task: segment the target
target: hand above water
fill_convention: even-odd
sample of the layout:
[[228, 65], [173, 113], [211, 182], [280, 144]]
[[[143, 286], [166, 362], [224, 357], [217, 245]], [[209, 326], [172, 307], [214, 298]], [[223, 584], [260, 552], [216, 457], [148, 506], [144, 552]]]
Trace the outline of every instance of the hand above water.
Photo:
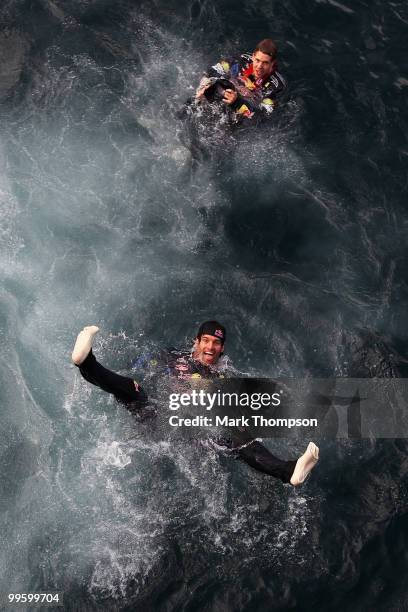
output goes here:
[[227, 104], [230, 105], [234, 103], [237, 99], [238, 95], [237, 91], [230, 89], [226, 89], [224, 93], [223, 101]]

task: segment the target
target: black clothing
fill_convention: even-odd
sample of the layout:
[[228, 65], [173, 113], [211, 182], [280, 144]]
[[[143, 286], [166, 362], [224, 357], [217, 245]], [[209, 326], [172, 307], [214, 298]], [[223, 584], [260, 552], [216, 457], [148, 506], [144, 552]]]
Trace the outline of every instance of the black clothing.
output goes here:
[[78, 367], [84, 379], [108, 393], [114, 395], [117, 400], [125, 404], [143, 405], [147, 403], [147, 395], [141, 387], [130, 378], [122, 376], [105, 368], [97, 361], [91, 350], [87, 357]]
[[[277, 458], [259, 442], [250, 437], [246, 431], [235, 430], [228, 439], [221, 439], [214, 442], [214, 446], [223, 451], [229, 452], [255, 469], [279, 479], [285, 483], [289, 483], [297, 461], [283, 461]], [[112, 395], [132, 412], [137, 412], [147, 404], [147, 393], [131, 378], [120, 375], [105, 368], [97, 361], [91, 350], [85, 360], [78, 367], [84, 379]], [[151, 359], [150, 355], [139, 358], [134, 365], [141, 367], [148, 364], [154, 367], [159, 365], [163, 373], [182, 380], [222, 378], [223, 374], [210, 366], [206, 366], [193, 359], [190, 352], [173, 349], [161, 353], [161, 360]]]
[[[286, 81], [277, 69], [264, 81], [257, 80], [253, 72], [252, 55], [243, 53], [238, 59], [221, 60], [209, 68], [200, 83], [199, 88], [206, 88], [201, 99], [189, 98], [177, 115], [183, 122], [179, 135], [181, 142], [190, 151], [193, 170], [199, 163], [212, 158], [214, 154], [232, 149], [236, 144], [232, 136], [237, 129], [258, 126], [262, 123], [269, 120], [287, 86]], [[222, 100], [226, 88], [239, 92], [235, 103], [227, 104]]]
[[265, 473], [279, 479], [285, 483], [289, 483], [290, 479], [293, 474], [297, 461], [284, 461], [276, 457], [262, 444], [258, 440], [254, 440], [245, 430], [234, 429], [234, 431], [229, 438], [223, 438], [213, 442], [213, 446], [222, 452], [229, 452], [258, 471]]
[[[238, 121], [240, 117], [252, 118], [255, 117], [265, 117], [270, 115], [277, 104], [277, 97], [286, 89], [287, 85], [284, 78], [278, 70], [274, 70], [270, 76], [263, 80], [256, 79], [253, 70], [252, 55], [244, 53], [237, 59], [222, 60], [208, 69], [206, 75], [209, 79], [214, 80], [212, 87], [216, 88], [218, 81], [224, 89], [226, 85], [225, 81], [232, 83], [233, 87], [238, 93], [238, 98], [230, 107], [234, 113]], [[210, 99], [212, 94], [209, 93]]]
[[238, 453], [239, 458], [258, 471], [265, 473], [281, 480], [285, 483], [289, 483], [294, 471], [297, 461], [284, 461], [276, 457], [263, 445], [259, 441], [255, 440], [248, 444], [239, 448]]

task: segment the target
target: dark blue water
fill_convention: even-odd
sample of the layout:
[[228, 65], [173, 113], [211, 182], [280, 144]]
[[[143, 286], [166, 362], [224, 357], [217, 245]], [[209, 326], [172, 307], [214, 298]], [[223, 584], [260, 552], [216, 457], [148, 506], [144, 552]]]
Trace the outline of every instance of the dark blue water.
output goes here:
[[[168, 345], [189, 346], [200, 321], [218, 317], [228, 328], [227, 352], [236, 369], [261, 376], [406, 376], [407, 328], [407, 163], [408, 11], [405, 3], [315, 1], [311, 2], [172, 2], [6, 0], [0, 8], [0, 121], [1, 427], [1, 592], [63, 590], [66, 610], [402, 610], [407, 604], [407, 441], [319, 441], [322, 460], [306, 485], [296, 491], [225, 457], [162, 435], [159, 424], [139, 423], [113, 400], [83, 382], [68, 361], [73, 342], [81, 326], [96, 322], [102, 329], [94, 350], [106, 365], [126, 373], [136, 355]], [[290, 83], [289, 98], [268, 126], [227, 136], [206, 134], [207, 157], [193, 169], [177, 112], [194, 90], [204, 69], [222, 55], [250, 50], [263, 37], [272, 35], [280, 47], [280, 69]], [[305, 442], [279, 440], [267, 443], [281, 457], [297, 456]]]

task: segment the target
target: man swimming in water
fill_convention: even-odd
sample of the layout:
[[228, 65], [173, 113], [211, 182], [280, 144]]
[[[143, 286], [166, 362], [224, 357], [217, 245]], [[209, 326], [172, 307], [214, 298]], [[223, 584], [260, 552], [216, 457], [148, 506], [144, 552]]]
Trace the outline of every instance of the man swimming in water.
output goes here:
[[210, 68], [199, 84], [195, 97], [196, 103], [200, 104], [217, 99], [222, 101], [233, 113], [236, 120], [243, 117], [250, 118], [270, 115], [276, 105], [276, 98], [286, 89], [286, 81], [277, 69], [277, 45], [270, 39], [263, 39], [256, 47], [252, 54], [243, 54], [237, 59], [231, 59], [221, 60]]
[[[199, 327], [192, 352], [169, 350], [165, 365], [172, 376], [184, 379], [207, 378], [217, 378], [222, 376], [221, 364], [226, 336], [226, 328], [216, 321], [206, 321]], [[138, 383], [132, 379], [113, 372], [98, 363], [92, 351], [93, 338], [100, 329], [96, 326], [87, 326], [79, 333], [72, 354], [72, 360], [87, 381], [114, 395], [117, 400], [125, 404], [132, 411], [147, 404], [147, 395]], [[215, 444], [219, 449], [232, 452], [238, 457], [257, 470], [266, 473], [294, 486], [302, 484], [318, 461], [320, 449], [311, 441], [305, 452], [298, 460], [284, 461], [277, 458], [264, 446], [256, 440], [246, 437], [244, 443], [237, 445], [231, 442]]]

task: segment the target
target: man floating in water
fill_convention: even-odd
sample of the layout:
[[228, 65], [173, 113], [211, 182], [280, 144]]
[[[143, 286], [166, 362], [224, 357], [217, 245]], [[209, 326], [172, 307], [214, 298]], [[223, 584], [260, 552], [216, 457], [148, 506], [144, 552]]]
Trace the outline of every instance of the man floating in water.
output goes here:
[[256, 126], [261, 122], [270, 118], [277, 105], [277, 100], [286, 88], [286, 81], [277, 68], [277, 45], [270, 39], [264, 39], [258, 43], [252, 54], [245, 53], [236, 58], [223, 59], [209, 68], [201, 80], [194, 98], [190, 98], [179, 112], [178, 117], [183, 120], [179, 135], [181, 141], [191, 153], [192, 169], [199, 163], [209, 158], [218, 150], [225, 151], [228, 139], [239, 126]]
[[237, 59], [221, 60], [210, 68], [199, 84], [195, 98], [196, 104], [203, 104], [217, 100], [225, 104], [230, 110], [236, 121], [243, 117], [248, 118], [267, 116], [271, 114], [276, 104], [276, 98], [286, 89], [286, 81], [277, 69], [277, 46], [272, 39], [263, 39], [256, 47], [252, 54], [243, 54]]
[[[165, 365], [172, 376], [183, 379], [218, 378], [222, 376], [222, 363], [226, 334], [225, 327], [216, 321], [206, 321], [199, 327], [192, 352], [171, 350], [167, 354]], [[72, 361], [79, 369], [83, 378], [107, 392], [114, 395], [117, 400], [123, 403], [131, 410], [140, 408], [147, 403], [147, 395], [138, 383], [130, 378], [122, 376], [107, 369], [98, 362], [92, 352], [92, 346], [95, 335], [100, 329], [96, 326], [87, 326], [79, 333], [72, 354]], [[320, 449], [311, 441], [304, 454], [298, 460], [284, 461], [277, 458], [264, 446], [252, 438], [246, 438], [243, 444], [236, 445], [231, 442], [216, 444], [219, 449], [231, 451], [238, 457], [257, 470], [268, 474], [294, 486], [302, 484], [318, 461]]]

